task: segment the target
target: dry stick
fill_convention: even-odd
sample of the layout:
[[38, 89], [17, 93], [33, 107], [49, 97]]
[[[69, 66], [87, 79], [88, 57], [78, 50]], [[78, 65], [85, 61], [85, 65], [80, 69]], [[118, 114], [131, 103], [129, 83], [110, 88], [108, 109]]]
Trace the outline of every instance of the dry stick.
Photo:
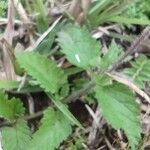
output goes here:
[[[24, 8], [21, 2], [19, 1], [21, 0], [13, 0], [14, 2], [15, 7], [23, 23], [23, 24], [27, 30], [30, 30], [28, 25], [32, 24], [31, 20], [28, 16], [25, 9]], [[29, 36], [30, 40], [30, 43], [33, 44], [34, 42], [33, 36], [31, 32], [30, 32]]]
[[150, 35], [150, 26], [147, 26], [143, 31], [140, 36], [135, 39], [135, 40], [127, 50], [123, 56], [121, 56], [121, 57], [113, 66], [109, 71], [109, 72], [113, 72], [112, 71], [117, 69], [123, 62], [126, 57], [133, 54], [133, 53], [137, 52], [137, 51], [139, 47]]
[[114, 79], [115, 80], [127, 86], [141, 96], [150, 104], [150, 97], [143, 91], [137, 86], [129, 80], [124, 77], [122, 77], [118, 74], [116, 73], [112, 74], [108, 73], [106, 74], [108, 75]]
[[35, 119], [42, 116], [43, 114], [43, 110], [42, 110], [40, 111], [39, 111], [31, 115], [25, 116], [24, 119], [26, 120], [30, 120]]
[[[0, 16], [0, 26], [3, 25], [8, 24], [8, 18], [1, 18]], [[22, 23], [20, 20], [16, 19], [15, 18], [14, 23], [17, 24], [21, 25]]]
[[93, 119], [93, 120], [90, 132], [89, 133], [88, 140], [87, 138], [88, 143], [87, 141], [89, 147], [91, 148], [89, 149], [94, 149], [95, 145], [96, 142], [97, 144], [97, 138], [98, 140], [97, 136], [98, 137], [101, 130], [102, 132], [102, 127], [104, 126], [105, 122], [105, 120], [104, 120], [99, 106], [97, 106], [95, 113], [93, 115], [90, 113]]
[[17, 11], [21, 18], [21, 20], [22, 20], [24, 24], [30, 24], [31, 22], [31, 21], [28, 16], [20, 1], [21, 0], [13, 0], [14, 2], [15, 7]]

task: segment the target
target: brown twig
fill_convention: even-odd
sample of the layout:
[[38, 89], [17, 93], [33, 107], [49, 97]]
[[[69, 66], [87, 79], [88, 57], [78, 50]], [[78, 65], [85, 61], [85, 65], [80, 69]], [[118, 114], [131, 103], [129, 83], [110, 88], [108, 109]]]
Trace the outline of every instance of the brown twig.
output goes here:
[[147, 26], [143, 31], [140, 36], [135, 39], [131, 45], [124, 54], [124, 55], [121, 56], [119, 60], [115, 63], [109, 71], [110, 72], [111, 72], [117, 69], [123, 62], [127, 56], [131, 55], [136, 52], [138, 51], [136, 50], [138, 50], [140, 45], [150, 36], [150, 26]]
[[14, 5], [17, 11], [20, 16], [20, 17], [24, 24], [31, 24], [31, 21], [27, 14], [20, 1], [18, 0], [12, 0], [14, 1]]
[[29, 121], [30, 120], [35, 119], [42, 116], [43, 114], [43, 110], [42, 110], [40, 111], [39, 111], [28, 116], [25, 116], [24, 119]]
[[[33, 114], [25, 116], [22, 118], [28, 121], [34, 119], [35, 119], [42, 116], [43, 114], [43, 110], [38, 112], [37, 112]], [[0, 128], [5, 127], [14, 127], [12, 126], [16, 124], [11, 122], [5, 121], [1, 123], [0, 124]]]
[[[14, 4], [12, 0], [9, 0], [8, 3], [8, 16], [7, 14], [8, 22], [5, 30], [4, 37], [9, 44], [12, 45], [13, 38], [14, 34]], [[3, 60], [3, 64], [6, 76], [6, 78], [11, 80], [15, 80], [16, 78], [13, 68], [13, 66], [10, 59], [9, 55], [6, 49], [8, 49], [4, 46], [6, 45], [3, 45], [3, 53], [4, 57]]]

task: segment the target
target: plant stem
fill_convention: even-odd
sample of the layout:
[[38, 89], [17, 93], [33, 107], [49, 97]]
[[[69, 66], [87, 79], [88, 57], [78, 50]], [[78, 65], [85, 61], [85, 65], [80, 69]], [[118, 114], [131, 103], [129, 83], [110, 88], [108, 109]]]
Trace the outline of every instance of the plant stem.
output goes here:
[[64, 99], [65, 102], [69, 102], [74, 101], [84, 95], [88, 92], [93, 88], [94, 88], [95, 84], [93, 81], [91, 81], [87, 84], [81, 89], [72, 93], [71, 95]]

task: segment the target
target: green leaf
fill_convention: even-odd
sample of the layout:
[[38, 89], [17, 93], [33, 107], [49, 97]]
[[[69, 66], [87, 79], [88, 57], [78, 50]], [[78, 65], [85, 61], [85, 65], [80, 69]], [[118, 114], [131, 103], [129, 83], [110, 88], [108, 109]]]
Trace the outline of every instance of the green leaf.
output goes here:
[[23, 115], [25, 111], [22, 103], [19, 99], [13, 98], [9, 100], [8, 99], [6, 95], [3, 94], [5, 93], [0, 92], [0, 117], [4, 118], [8, 120], [12, 120], [17, 119], [15, 118]]
[[36, 3], [33, 3], [34, 8], [36, 12], [38, 15], [36, 15], [36, 22], [37, 28], [40, 33], [44, 32], [48, 27], [48, 18], [46, 17], [47, 15], [45, 14], [47, 14], [44, 2], [43, 0], [37, 0]]
[[100, 44], [94, 39], [93, 39], [88, 31], [85, 27], [73, 26], [75, 25], [68, 24], [63, 31], [59, 32], [58, 37], [58, 41], [62, 49], [62, 51], [66, 56], [69, 61], [73, 64], [77, 66], [82, 68], [87, 69], [90, 67], [90, 63], [93, 59], [98, 57], [100, 54]]
[[94, 74], [92, 74], [92, 78], [94, 81], [95, 82], [96, 82], [98, 86], [106, 86], [112, 84], [112, 78], [105, 74], [100, 75]]
[[62, 141], [67, 139], [66, 138], [70, 135], [72, 131], [70, 121], [59, 111], [54, 111], [54, 109], [50, 108], [49, 108], [44, 112], [44, 116], [41, 122], [42, 125], [41, 126], [37, 132], [35, 132], [34, 136], [33, 134], [33, 138], [30, 150], [53, 150], [58, 147]]
[[39, 83], [41, 87], [45, 89], [48, 92], [54, 93], [58, 92], [59, 88], [63, 86], [67, 81], [67, 78], [63, 71], [59, 68], [57, 66], [54, 62], [43, 56], [37, 53], [33, 52], [17, 52], [16, 55], [18, 61], [21, 66], [22, 67], [26, 70], [28, 74], [32, 76], [33, 78], [37, 80], [37, 83]]
[[141, 56], [136, 59], [136, 60], [131, 62], [131, 67], [129, 68], [124, 69], [123, 73], [132, 79], [134, 83], [141, 87], [142, 88], [144, 88], [145, 84], [146, 81], [150, 81], [150, 70], [149, 65], [150, 67], [150, 61], [146, 56], [142, 55]]
[[117, 60], [119, 55], [120, 55], [122, 51], [115, 42], [113, 39], [109, 47], [108, 51], [101, 59], [100, 63], [100, 67], [103, 69], [107, 69], [107, 68], [112, 66]]
[[43, 55], [46, 55], [47, 56], [51, 54], [52, 50], [51, 48], [55, 39], [56, 33], [63, 27], [64, 23], [62, 22], [60, 23], [59, 21], [59, 23], [54, 26], [54, 27], [49, 33], [38, 46], [35, 50], [36, 51]]
[[150, 24], [150, 20], [145, 18], [131, 18], [120, 16], [114, 16], [116, 17], [109, 18], [109, 21], [122, 24], [129, 25], [133, 24], [138, 25], [149, 25]]
[[9, 89], [17, 88], [19, 86], [19, 82], [10, 80], [1, 80], [0, 83], [0, 89], [11, 90]]
[[27, 150], [29, 145], [29, 143], [31, 139], [30, 135], [30, 131], [27, 125], [27, 122], [23, 120], [19, 119], [14, 127], [6, 127], [1, 129], [2, 141], [2, 143], [4, 150]]
[[113, 84], [108, 86], [102, 87], [97, 85], [96, 90], [96, 96], [98, 100], [99, 104], [102, 109], [103, 114], [107, 121], [116, 129], [123, 129], [125, 132], [129, 140], [133, 150], [138, 143], [140, 138], [140, 118], [139, 120], [140, 113], [140, 109], [138, 105], [135, 101], [135, 97], [131, 91], [125, 86], [121, 84], [115, 83]]

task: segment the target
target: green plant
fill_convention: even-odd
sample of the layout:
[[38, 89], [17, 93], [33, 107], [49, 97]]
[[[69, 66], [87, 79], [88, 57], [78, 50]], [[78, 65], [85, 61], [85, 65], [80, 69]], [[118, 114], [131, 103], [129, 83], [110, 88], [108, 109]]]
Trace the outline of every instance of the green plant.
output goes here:
[[122, 13], [122, 15], [132, 18], [134, 17], [135, 18], [139, 18], [143, 19], [144, 18], [145, 19], [149, 17], [150, 13], [150, 11], [148, 7], [150, 5], [150, 1], [148, 0], [142, 0], [144, 1], [137, 0], [136, 3], [132, 4], [132, 5], [127, 11]]
[[[148, 25], [150, 22], [148, 18], [149, 13], [149, 9], [146, 7], [149, 6], [149, 1], [147, 0], [140, 1], [138, 0], [103, 0], [101, 1], [97, 0], [93, 6], [91, 8], [88, 14], [88, 20], [92, 26], [96, 26], [100, 24], [102, 24], [106, 22], [114, 22], [122, 24], [135, 24], [144, 25]], [[140, 22], [139, 20], [140, 18]]]
[[25, 112], [23, 105], [19, 99], [13, 98], [9, 100], [8, 101], [8, 97], [1, 92], [0, 92], [0, 117], [5, 119], [6, 121], [6, 123], [2, 129], [1, 127], [1, 134], [3, 138], [2, 143], [4, 149], [8, 150], [13, 149], [11, 150], [21, 149], [25, 149], [26, 147], [29, 143], [31, 139], [31, 135], [28, 125], [27, 127], [27, 123], [23, 117]]
[[[102, 109], [102, 112], [107, 121], [116, 129], [122, 129], [128, 137], [132, 150], [136, 150], [137, 145], [140, 140], [140, 133], [141, 129], [139, 115], [140, 117], [140, 109], [136, 101], [135, 93], [125, 85], [119, 83], [109, 76], [110, 72], [109, 71], [122, 53], [121, 48], [118, 47], [114, 40], [111, 43], [106, 54], [103, 54], [101, 50], [101, 44], [92, 38], [86, 27], [81, 27], [69, 24], [59, 32], [57, 41], [61, 48], [61, 55], [64, 55], [70, 63], [77, 67], [70, 70], [65, 70], [58, 68], [56, 62], [47, 58], [45, 55], [42, 55], [37, 52], [17, 52], [15, 56], [20, 66], [25, 70], [28, 75], [27, 82], [28, 85], [37, 86], [38, 84], [40, 89], [43, 89], [55, 106], [51, 106], [44, 111], [44, 116], [41, 121], [41, 125], [37, 131], [32, 136], [28, 128], [24, 112], [24, 108], [19, 100], [14, 98], [10, 100], [1, 93], [0, 94], [0, 116], [6, 120], [9, 126], [1, 128], [2, 136], [2, 144], [6, 150], [15, 150], [21, 147], [25, 149], [37, 150], [41, 149], [45, 150], [49, 149], [52, 150], [58, 147], [72, 132], [72, 125], [76, 125], [85, 130], [80, 123], [72, 114], [69, 110], [65, 102], [78, 97], [82, 91], [85, 95], [92, 92], [92, 96], [94, 96]], [[81, 91], [80, 90], [75, 91], [70, 97], [69, 92], [70, 86], [68, 80], [72, 70], [74, 75], [74, 73], [84, 71], [88, 72], [90, 80], [89, 79], [83, 83]], [[140, 56], [137, 60], [136, 64], [131, 62], [132, 66], [129, 70], [124, 70], [124, 73], [131, 72], [130, 76], [132, 76], [132, 68], [137, 70], [136, 77], [139, 77], [143, 82], [150, 80], [149, 76], [143, 79], [140, 73], [141, 69], [143, 69], [146, 75], [149, 73], [149, 61], [144, 56]], [[139, 68], [138, 59], [142, 59], [144, 65]], [[16, 87], [18, 83], [7, 82], [13, 87]], [[4, 83], [0, 83], [1, 87], [8, 89], [8, 86], [4, 87]], [[95, 67], [97, 71], [93, 71]], [[11, 142], [10, 138], [14, 139]]]
[[7, 1], [5, 0], [1, 0], [0, 3], [0, 16], [5, 16], [6, 15]]
[[140, 87], [144, 89], [145, 85], [145, 82], [148, 81], [149, 81], [150, 77], [149, 72], [150, 70], [148, 66], [150, 65], [150, 61], [146, 56], [142, 55], [140, 56], [136, 59], [137, 60], [131, 62], [131, 67], [129, 68], [124, 69], [123, 71], [125, 75], [131, 78], [133, 82], [134, 82]]
[[29, 14], [33, 15], [34, 19], [35, 17], [36, 25], [37, 29], [40, 34], [44, 32], [48, 27], [48, 23], [47, 12], [46, 4], [44, 3], [47, 3], [43, 0], [37, 0], [36, 3], [34, 1], [26, 0], [21, 0], [22, 2], [26, 7], [25, 7]]

